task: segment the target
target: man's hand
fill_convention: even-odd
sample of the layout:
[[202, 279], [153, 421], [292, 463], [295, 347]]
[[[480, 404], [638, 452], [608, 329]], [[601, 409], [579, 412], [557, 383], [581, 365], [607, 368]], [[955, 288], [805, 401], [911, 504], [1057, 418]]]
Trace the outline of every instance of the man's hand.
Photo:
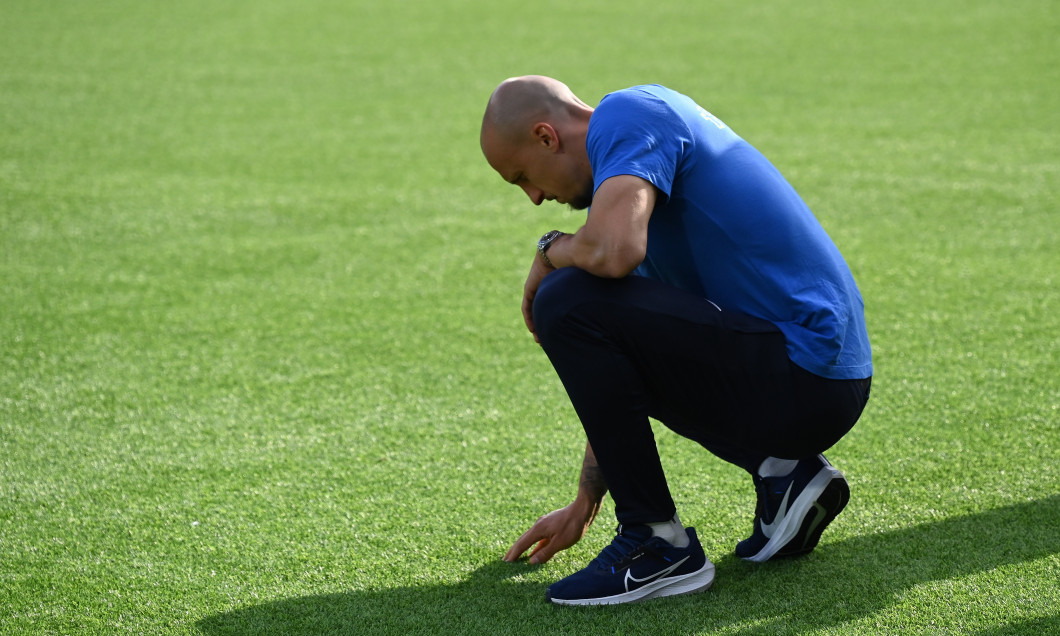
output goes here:
[[531, 529], [522, 535], [505, 555], [504, 560], [510, 562], [519, 559], [521, 555], [536, 544], [529, 556], [531, 564], [540, 564], [547, 561], [558, 552], [575, 544], [583, 537], [600, 510], [607, 488], [590, 444], [587, 443], [579, 483], [578, 493], [574, 501], [565, 507], [550, 513], [538, 519]]
[[592, 515], [587, 520], [582, 506], [576, 501], [569, 505], [539, 518], [535, 524], [517, 540], [504, 557], [504, 561], [513, 562], [517, 560], [529, 549], [534, 546], [529, 556], [530, 563], [535, 564], [545, 563], [558, 552], [575, 544], [583, 537], [592, 521]]
[[534, 260], [524, 286], [524, 292], [522, 304], [522, 311], [525, 323], [528, 329], [533, 335], [536, 342], [541, 343], [535, 331], [533, 321], [533, 300], [544, 277], [555, 269], [544, 263], [540, 256], [535, 254]]
[[525, 284], [522, 306], [524, 320], [535, 341], [540, 342], [534, 328], [532, 314], [533, 302], [543, 278], [554, 269], [569, 266], [578, 267], [596, 276], [607, 278], [621, 278], [630, 274], [643, 260], [646, 254], [648, 224], [658, 196], [655, 186], [642, 178], [630, 175], [618, 175], [605, 180], [595, 192], [586, 224], [573, 234], [563, 234], [548, 247], [548, 258], [552, 266], [536, 255]]

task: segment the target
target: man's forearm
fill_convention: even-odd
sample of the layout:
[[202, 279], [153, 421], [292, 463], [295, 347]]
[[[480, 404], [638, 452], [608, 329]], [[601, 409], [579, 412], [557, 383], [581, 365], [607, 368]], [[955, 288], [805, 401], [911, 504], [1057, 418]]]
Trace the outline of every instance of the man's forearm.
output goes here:
[[643, 260], [644, 254], [643, 250], [622, 243], [602, 241], [583, 226], [578, 232], [561, 236], [551, 246], [547, 253], [547, 264], [555, 268], [574, 266], [600, 277], [609, 278], [620, 278], [629, 274]]
[[591, 523], [599, 511], [604, 497], [607, 491], [607, 485], [590, 444], [587, 443], [579, 483], [578, 498], [590, 508], [588, 512], [589, 517], [587, 523]]
[[622, 278], [631, 273], [644, 259], [647, 247], [648, 223], [657, 198], [655, 186], [642, 178], [630, 175], [619, 175], [605, 180], [594, 193], [591, 210], [584, 225], [575, 233], [562, 236], [552, 242], [547, 254], [547, 261], [555, 268], [575, 266], [601, 278]]

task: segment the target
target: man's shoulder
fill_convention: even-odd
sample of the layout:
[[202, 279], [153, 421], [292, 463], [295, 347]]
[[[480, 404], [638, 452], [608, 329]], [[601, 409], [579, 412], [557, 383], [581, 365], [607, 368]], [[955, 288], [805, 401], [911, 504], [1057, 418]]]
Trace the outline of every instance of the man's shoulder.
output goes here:
[[693, 144], [685, 143], [693, 137], [685, 117], [668, 97], [667, 93], [677, 95], [658, 85], [643, 85], [610, 93], [602, 100], [590, 119], [586, 144], [596, 186], [612, 176], [633, 175], [648, 181], [668, 197], [678, 165]]
[[674, 98], [678, 94], [660, 85], [639, 85], [609, 93], [600, 101], [590, 121], [590, 127], [626, 127], [635, 122], [643, 126], [654, 120], [671, 124], [677, 118]]
[[625, 106], [666, 102], [674, 92], [658, 84], [645, 84], [622, 89], [607, 94], [601, 101], [598, 108], [612, 108], [620, 105]]

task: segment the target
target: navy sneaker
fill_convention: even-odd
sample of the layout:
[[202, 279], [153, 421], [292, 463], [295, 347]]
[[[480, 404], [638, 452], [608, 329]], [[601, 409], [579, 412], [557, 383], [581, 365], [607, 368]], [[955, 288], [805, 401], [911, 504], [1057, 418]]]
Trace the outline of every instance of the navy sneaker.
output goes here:
[[842, 510], [849, 499], [849, 487], [841, 472], [830, 464], [821, 454], [814, 458], [802, 460], [790, 474], [780, 477], [763, 477], [753, 474], [758, 500], [752, 535], [737, 545], [735, 551], [736, 556], [754, 562], [763, 562], [771, 558], [795, 556], [810, 552], [815, 548], [824, 529]]
[[626, 603], [659, 597], [704, 592], [712, 585], [714, 577], [714, 566], [705, 556], [701, 545], [693, 528], [685, 529], [691, 543], [685, 548], [678, 548], [661, 538], [652, 536], [651, 528], [645, 525], [619, 525], [615, 539], [586, 568], [553, 584], [546, 592], [546, 599], [558, 604], [571, 605], [597, 605]]

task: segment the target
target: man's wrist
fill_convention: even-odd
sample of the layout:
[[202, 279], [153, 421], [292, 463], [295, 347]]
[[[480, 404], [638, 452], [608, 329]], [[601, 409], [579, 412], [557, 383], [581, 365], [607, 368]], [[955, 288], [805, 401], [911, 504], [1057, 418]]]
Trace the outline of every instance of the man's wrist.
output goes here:
[[598, 498], [594, 495], [580, 490], [577, 494], [574, 500], [570, 505], [573, 514], [582, 520], [587, 527], [592, 524], [602, 507], [603, 497]]
[[538, 252], [544, 263], [550, 267], [555, 268], [555, 266], [549, 258], [547, 252], [554, 242], [564, 235], [563, 232], [556, 230], [552, 230], [541, 237], [538, 242]]

